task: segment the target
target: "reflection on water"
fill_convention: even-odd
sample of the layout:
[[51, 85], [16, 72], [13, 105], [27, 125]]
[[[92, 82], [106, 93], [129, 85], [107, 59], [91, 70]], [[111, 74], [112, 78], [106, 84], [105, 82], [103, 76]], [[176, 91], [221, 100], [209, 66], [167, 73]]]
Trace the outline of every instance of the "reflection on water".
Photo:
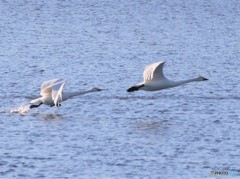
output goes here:
[[50, 120], [58, 120], [63, 119], [63, 115], [54, 113], [46, 113], [42, 112], [44, 113], [34, 113], [31, 115], [39, 119]]
[[143, 120], [137, 121], [135, 125], [136, 125], [136, 128], [144, 130], [148, 130], [155, 129], [163, 128], [167, 127], [172, 124], [172, 123], [166, 120], [157, 121], [153, 121], [149, 120], [145, 119], [147, 120]]

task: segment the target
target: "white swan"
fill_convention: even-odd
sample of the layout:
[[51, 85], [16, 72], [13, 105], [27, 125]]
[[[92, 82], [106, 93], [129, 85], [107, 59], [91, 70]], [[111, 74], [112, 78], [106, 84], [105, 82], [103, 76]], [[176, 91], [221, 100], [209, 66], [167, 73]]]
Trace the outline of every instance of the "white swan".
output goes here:
[[155, 91], [160, 90], [168, 88], [174, 87], [187, 83], [197, 81], [204, 81], [209, 79], [200, 76], [196, 78], [190, 79], [189, 80], [177, 81], [177, 82], [169, 80], [164, 76], [163, 71], [163, 67], [165, 63], [165, 61], [160, 61], [162, 62], [157, 62], [149, 65], [147, 66], [146, 67], [143, 74], [144, 82], [141, 83], [133, 86], [128, 89], [127, 91], [129, 92], [138, 91], [136, 90]]
[[40, 93], [41, 97], [33, 100], [30, 103], [30, 109], [38, 107], [43, 104], [51, 106], [61, 106], [61, 102], [66, 100], [75, 96], [82, 95], [87, 93], [101, 91], [101, 89], [95, 88], [88, 90], [76, 92], [63, 92], [64, 85], [66, 84], [66, 81], [62, 79], [56, 78], [57, 79], [53, 79], [43, 82], [42, 86], [41, 84], [41, 89]]

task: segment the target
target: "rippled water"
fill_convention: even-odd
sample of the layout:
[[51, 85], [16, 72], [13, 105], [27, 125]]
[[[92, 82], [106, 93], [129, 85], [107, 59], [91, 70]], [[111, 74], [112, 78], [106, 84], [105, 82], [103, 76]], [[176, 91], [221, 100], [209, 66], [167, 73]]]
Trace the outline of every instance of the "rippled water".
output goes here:
[[[134, 1], [71, 1], [14, 1], [2, 0], [0, 8], [1, 23], [0, 44], [0, 86], [0, 178], [145, 178], [215, 178], [210, 171], [239, 171], [239, 156], [240, 97], [239, 93], [240, 39], [240, 2], [236, 0], [230, 1], [201, 0], [197, 1], [184, 0], [162, 1], [155, 0], [149, 1], [138, 0]], [[16, 113], [32, 99], [38, 96], [41, 82], [58, 76], [67, 80], [66, 90], [73, 91], [95, 87], [107, 89], [99, 93], [90, 94], [65, 101], [59, 109], [45, 106], [22, 113]], [[166, 60], [165, 73], [170, 79], [177, 80], [190, 78], [202, 75], [210, 79], [206, 82], [193, 83], [164, 91], [127, 93], [126, 88], [142, 81], [142, 73], [145, 66], [161, 59]]]

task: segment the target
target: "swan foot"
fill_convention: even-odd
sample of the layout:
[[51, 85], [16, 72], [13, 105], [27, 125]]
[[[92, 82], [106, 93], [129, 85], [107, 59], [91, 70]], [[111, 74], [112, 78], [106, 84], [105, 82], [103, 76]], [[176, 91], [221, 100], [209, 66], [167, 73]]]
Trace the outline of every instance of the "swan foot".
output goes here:
[[51, 107], [55, 107], [53, 106], [59, 107], [62, 105], [60, 104], [55, 104], [57, 105], [53, 104], [49, 106]]

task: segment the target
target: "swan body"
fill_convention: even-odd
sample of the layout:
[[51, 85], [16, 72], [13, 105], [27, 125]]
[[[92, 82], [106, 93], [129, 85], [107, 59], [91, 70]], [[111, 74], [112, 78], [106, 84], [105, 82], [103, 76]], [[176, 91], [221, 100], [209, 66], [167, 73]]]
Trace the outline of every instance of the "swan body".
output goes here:
[[172, 81], [166, 78], [163, 73], [163, 67], [165, 63], [165, 61], [161, 61], [159, 62], [158, 62], [148, 65], [144, 70], [143, 76], [144, 80], [142, 83], [135, 85], [129, 88], [127, 91], [130, 92], [141, 90], [148, 91], [156, 91], [164, 89], [169, 88], [175, 87], [180, 85], [196, 81], [204, 81], [209, 79], [200, 76], [196, 78], [188, 79], [190, 80], [176, 81]]
[[38, 98], [31, 101], [30, 104], [30, 108], [34, 108], [38, 107], [43, 104], [51, 106], [57, 106], [57, 107], [61, 106], [61, 102], [71, 98], [75, 96], [82, 95], [93, 92], [101, 91], [101, 89], [97, 88], [93, 88], [89, 90], [74, 92], [63, 92], [63, 89], [66, 83], [66, 81], [62, 79], [59, 78], [53, 79], [43, 82], [43, 85], [42, 83], [40, 93], [41, 97]]

